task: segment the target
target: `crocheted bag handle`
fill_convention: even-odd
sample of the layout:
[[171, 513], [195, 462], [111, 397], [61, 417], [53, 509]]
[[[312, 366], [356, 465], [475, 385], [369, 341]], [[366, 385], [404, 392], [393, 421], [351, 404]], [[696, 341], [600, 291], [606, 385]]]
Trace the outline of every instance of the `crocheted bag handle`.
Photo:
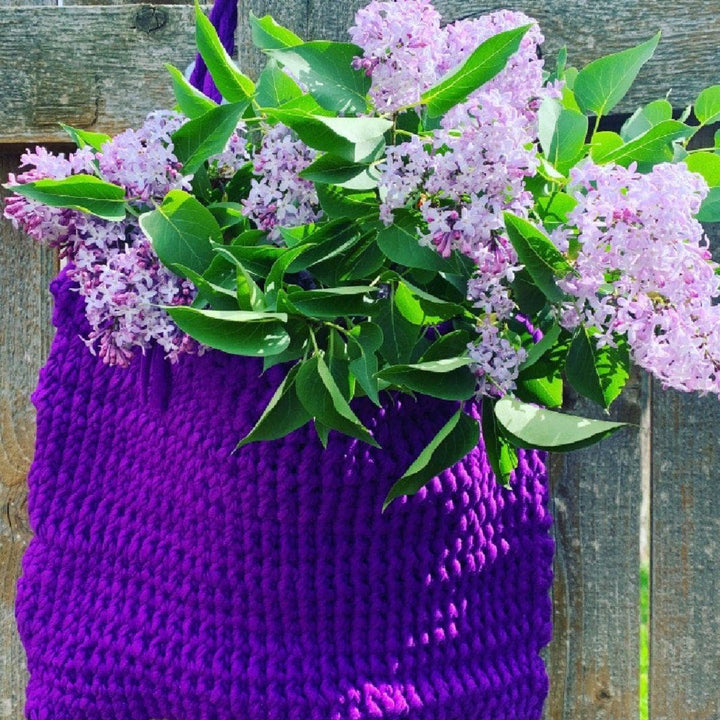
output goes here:
[[[235, 49], [235, 32], [238, 21], [238, 11], [237, 0], [215, 0], [210, 15], [210, 21], [216, 29], [220, 40], [226, 51], [232, 56]], [[190, 79], [191, 84], [216, 102], [220, 102], [221, 96], [214, 83], [204, 61], [198, 53]]]

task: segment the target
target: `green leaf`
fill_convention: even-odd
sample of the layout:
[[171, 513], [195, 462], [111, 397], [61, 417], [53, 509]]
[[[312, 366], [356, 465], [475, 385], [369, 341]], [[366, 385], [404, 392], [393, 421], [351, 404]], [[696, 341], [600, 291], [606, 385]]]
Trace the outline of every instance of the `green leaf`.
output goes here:
[[316, 355], [301, 364], [297, 379], [297, 392], [302, 403], [311, 416], [327, 427], [359, 439], [376, 447], [380, 447], [368, 429], [364, 427], [343, 396], [324, 360], [320, 356]]
[[380, 406], [378, 390], [378, 383], [375, 377], [378, 367], [376, 352], [381, 346], [383, 341], [383, 333], [379, 326], [371, 322], [363, 322], [353, 327], [350, 331], [348, 336], [349, 368], [366, 394], [376, 405]]
[[379, 214], [379, 207], [376, 193], [348, 190], [334, 186], [320, 184], [316, 186], [317, 193], [322, 209], [329, 218], [346, 218], [357, 219], [371, 217], [377, 218]]
[[689, 136], [693, 133], [693, 128], [673, 119], [659, 123], [645, 133], [613, 151], [602, 156], [599, 161], [604, 163], [611, 162], [627, 166], [633, 161], [654, 163], [673, 161], [673, 150], [672, 145], [673, 141]]
[[200, 274], [188, 267], [178, 264], [174, 264], [173, 269], [177, 274], [190, 280], [197, 289], [198, 293], [192, 307], [201, 308], [208, 302], [214, 310], [236, 310], [238, 307], [235, 291], [212, 283], [206, 279]]
[[560, 336], [562, 329], [555, 321], [544, 333], [543, 336], [539, 341], [529, 348], [526, 359], [520, 367], [520, 371], [529, 368], [533, 365], [547, 352], [555, 345]]
[[460, 305], [442, 300], [414, 286], [406, 280], [398, 283], [395, 294], [395, 304], [403, 316], [409, 321], [416, 325], [436, 325], [455, 316], [463, 314], [464, 310]]
[[231, 202], [217, 202], [207, 205], [208, 209], [216, 220], [222, 231], [242, 223], [245, 218], [242, 204]]
[[255, 96], [256, 103], [262, 108], [275, 108], [302, 96], [302, 91], [295, 81], [282, 70], [275, 61], [270, 60], [259, 76]]
[[720, 222], [720, 187], [712, 187], [702, 204], [696, 217], [699, 222], [707, 223]]
[[230, 180], [225, 186], [225, 192], [228, 201], [239, 203], [246, 199], [252, 186], [252, 181], [254, 178], [253, 167], [253, 163], [247, 163], [238, 169]]
[[504, 216], [506, 226], [510, 240], [518, 255], [520, 262], [523, 264], [537, 286], [551, 302], [559, 302], [565, 296], [555, 283], [555, 277], [563, 277], [573, 272], [573, 268], [548, 237], [529, 222], [510, 213], [505, 211]]
[[292, 362], [306, 356], [308, 346], [310, 341], [307, 324], [303, 321], [295, 322], [291, 319], [289, 319], [286, 327], [291, 338], [291, 342], [285, 350], [277, 355], [267, 356], [263, 359], [263, 372], [275, 365], [288, 362]]
[[290, 345], [290, 337], [283, 325], [287, 319], [287, 315], [279, 313], [255, 312], [238, 310], [232, 311], [204, 310], [183, 306], [174, 306], [164, 308], [182, 330], [200, 342], [204, 344], [231, 354], [262, 357], [283, 352]]
[[264, 295], [249, 273], [240, 262], [236, 268], [236, 296], [237, 304], [242, 310], [264, 311], [266, 307]]
[[60, 180], [44, 179], [18, 185], [5, 184], [3, 187], [17, 194], [52, 207], [69, 208], [92, 214], [107, 220], [118, 221], [125, 219], [125, 191], [122, 187], [109, 183], [94, 176], [78, 174]]
[[278, 49], [292, 46], [302, 44], [302, 39], [290, 30], [280, 25], [269, 15], [258, 17], [251, 12], [249, 18], [251, 28], [253, 44], [261, 50]]
[[204, 273], [214, 258], [211, 241], [220, 242], [222, 238], [220, 227], [210, 211], [192, 196], [181, 190], [173, 190], [168, 193], [160, 207], [141, 216], [139, 220], [142, 230], [151, 240], [155, 251], [162, 262], [173, 271], [175, 264], [185, 266], [200, 274]]
[[247, 100], [254, 94], [255, 86], [251, 79], [242, 73], [235, 64], [223, 46], [213, 25], [196, 2], [195, 6], [196, 22], [196, 41], [197, 47], [217, 88], [221, 94], [228, 102], [233, 103]]
[[289, 371], [275, 392], [265, 408], [261, 416], [248, 434], [243, 437], [236, 447], [236, 450], [243, 446], [252, 442], [273, 440], [287, 435], [304, 425], [311, 419], [309, 414], [297, 396], [296, 379], [301, 364], [296, 364]]
[[303, 178], [317, 183], [332, 184], [357, 190], [369, 190], [378, 186], [377, 178], [369, 175], [369, 165], [351, 161], [330, 153], [326, 153], [318, 158], [299, 174]]
[[482, 434], [484, 442], [486, 455], [490, 464], [498, 484], [508, 487], [510, 482], [511, 473], [518, 466], [518, 456], [516, 450], [504, 437], [495, 417], [494, 410], [495, 402], [488, 397], [484, 397], [482, 404]]
[[393, 224], [380, 230], [377, 239], [378, 247], [389, 260], [405, 267], [432, 270], [442, 270], [452, 272], [454, 268], [451, 262], [443, 257], [434, 249], [419, 245], [418, 224], [421, 220], [408, 211], [395, 211]]
[[623, 338], [617, 338], [618, 347], [614, 348], [607, 345], [599, 348], [585, 327], [581, 326], [576, 333], [570, 346], [566, 362], [566, 376], [568, 381], [581, 395], [606, 408], [619, 396], [629, 376], [630, 361], [627, 341]]
[[173, 87], [173, 92], [179, 108], [182, 113], [191, 119], [198, 118], [213, 108], [217, 106], [215, 102], [199, 90], [192, 86], [185, 78], [181, 71], [170, 64], [165, 64], [165, 67], [170, 74]]
[[546, 304], [546, 297], [543, 292], [539, 289], [526, 269], [524, 268], [515, 274], [513, 281], [510, 284], [512, 291], [512, 295], [521, 313], [531, 317], [540, 312]]
[[295, 311], [312, 318], [322, 318], [333, 319], [339, 316], [366, 316], [371, 314], [374, 306], [370, 293], [375, 292], [377, 288], [366, 286], [346, 286], [342, 287], [313, 290], [305, 290], [289, 291], [288, 300]]
[[600, 131], [593, 134], [590, 147], [590, 156], [596, 162], [603, 162], [605, 157], [624, 146], [623, 138], [617, 133], [610, 131]]
[[184, 175], [193, 173], [211, 156], [222, 152], [248, 106], [248, 101], [217, 106], [202, 115], [184, 124], [171, 136], [175, 155], [182, 164]]
[[577, 199], [563, 192], [557, 192], [549, 196], [542, 196], [537, 199], [536, 203], [542, 214], [543, 226], [550, 230], [559, 225], [567, 223], [568, 215], [577, 205]]
[[699, 94], [694, 104], [694, 114], [699, 121], [703, 125], [715, 122], [720, 120], [720, 85], [715, 85], [703, 89]]
[[508, 395], [497, 402], [495, 409], [496, 418], [511, 441], [518, 447], [534, 448], [556, 452], [570, 451], [591, 445], [607, 437], [628, 424], [625, 423], [594, 420], [542, 409], [532, 405], [523, 403]]
[[443, 115], [451, 108], [464, 100], [475, 90], [505, 69], [508, 59], [518, 50], [521, 40], [531, 25], [526, 25], [521, 27], [496, 34], [485, 41], [457, 68], [443, 78], [439, 83], [422, 94], [421, 102], [427, 106], [428, 117], [437, 117]]
[[421, 357], [420, 361], [425, 362], [457, 357], [464, 355], [467, 351], [467, 347], [472, 339], [469, 332], [465, 330], [456, 330], [441, 336], [431, 344]]
[[[323, 224], [298, 244], [306, 246], [306, 250], [288, 268], [288, 272], [296, 272], [344, 255], [359, 241], [360, 233], [357, 224], [345, 219], [338, 219]], [[336, 265], [337, 261], [331, 264]]]
[[419, 335], [419, 328], [406, 320], [397, 309], [391, 297], [380, 302], [380, 311], [372, 318], [381, 328], [383, 335], [383, 342], [379, 352], [390, 364], [402, 364], [408, 362]]
[[720, 156], [712, 152], [697, 152], [689, 155], [684, 161], [690, 171], [698, 173], [703, 176], [709, 187], [715, 187], [720, 186]]
[[284, 251], [273, 264], [268, 273], [265, 285], [265, 291], [268, 305], [272, 305], [275, 301], [278, 292], [282, 286], [284, 276], [291, 265], [300, 255], [308, 250], [310, 246], [302, 245]]
[[339, 43], [327, 41], [314, 41], [290, 47], [267, 50], [268, 54], [287, 68], [298, 81], [307, 87], [309, 93], [323, 107], [334, 112], [348, 114], [358, 114], [367, 112], [367, 94], [372, 80], [361, 70], [355, 70], [352, 66], [352, 59], [363, 54], [362, 49], [350, 43]]
[[401, 477], [391, 488], [383, 502], [383, 513], [394, 499], [403, 495], [412, 495], [433, 478], [463, 459], [478, 444], [480, 428], [476, 420], [458, 410], [447, 422]]
[[383, 118], [363, 117], [358, 118], [346, 117], [330, 117], [280, 109], [268, 109], [267, 114], [269, 118], [279, 121], [293, 129], [300, 139], [310, 147], [337, 155], [353, 163], [360, 163], [373, 158], [384, 142], [384, 134], [392, 125], [391, 121]]
[[588, 129], [588, 118], [578, 111], [562, 107], [558, 101], [553, 99], [546, 99], [541, 105], [538, 115], [539, 130], [538, 135], [545, 157], [557, 168], [562, 169], [577, 159], [584, 147]]
[[660, 39], [659, 31], [653, 38], [635, 47], [600, 58], [590, 63], [579, 72], [573, 87], [577, 102], [584, 113], [594, 113], [599, 116], [607, 115], [622, 99], [630, 88], [643, 65], [651, 58]]
[[100, 151], [104, 143], [108, 142], [112, 137], [103, 133], [92, 132], [72, 127], [61, 122], [59, 124], [62, 128], [71, 138], [76, 144], [81, 149], [88, 146], [96, 150]]
[[374, 233], [365, 236], [353, 251], [343, 256], [337, 267], [337, 280], [342, 282], [368, 279], [374, 276], [386, 260], [376, 244]]
[[284, 254], [285, 249], [277, 246], [264, 244], [255, 246], [235, 245], [228, 246], [216, 244], [213, 247], [214, 252], [224, 258], [234, 266], [241, 264], [246, 270], [259, 277], [266, 277], [275, 262]]
[[623, 124], [620, 132], [621, 136], [624, 141], [629, 141], [643, 134], [653, 127], [664, 121], [672, 119], [672, 106], [666, 99], [658, 99], [636, 110], [634, 114]]
[[563, 382], [561, 377], [552, 375], [533, 377], [523, 377], [522, 375], [518, 378], [516, 393], [519, 398], [526, 402], [536, 403], [546, 407], [552, 408], [561, 406], [563, 401]]
[[473, 396], [476, 388], [476, 378], [468, 368], [472, 361], [467, 357], [458, 357], [410, 364], [395, 365], [382, 369], [376, 376], [394, 385], [442, 399], [451, 400], [466, 400]]

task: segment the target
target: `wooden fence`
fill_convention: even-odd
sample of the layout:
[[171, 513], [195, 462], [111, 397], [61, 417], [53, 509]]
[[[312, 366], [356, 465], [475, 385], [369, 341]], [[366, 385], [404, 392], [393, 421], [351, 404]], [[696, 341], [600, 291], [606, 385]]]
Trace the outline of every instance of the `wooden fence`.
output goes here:
[[[649, 503], [649, 550], [651, 574], [649, 703], [651, 720], [720, 720], [720, 402], [715, 398], [698, 399], [663, 390], [637, 374], [613, 414], [640, 426], [595, 448], [550, 460], [557, 550], [554, 590], [555, 636], [546, 654], [552, 686], [546, 712], [547, 720], [637, 720], [639, 712], [639, 582], [642, 484], [645, 478]], [[0, 0], [0, 179], [17, 167], [21, 150], [29, 144], [64, 141], [56, 121], [112, 133], [138, 122], [148, 110], [171, 102], [163, 61], [184, 68], [193, 58], [192, 8], [186, 0], [152, 6], [109, 0]], [[13, 603], [21, 556], [30, 535], [26, 517], [25, 478], [33, 450], [34, 414], [28, 399], [51, 340], [51, 307], [46, 287], [57, 268], [54, 254], [37, 246], [2, 222], [0, 226], [0, 682], [0, 720], [21, 719], [25, 678], [24, 657], [14, 629]], [[603, 53], [619, 50], [663, 30], [662, 45], [619, 112], [671, 91], [670, 99], [677, 108], [691, 102], [703, 84], [720, 83], [720, 6], [717, 0], [584, 0], [570, 4], [559, 0], [491, 3], [471, 0], [438, 0], [437, 5], [447, 21], [503, 7], [519, 8], [539, 19], [547, 37], [547, 56], [567, 44], [572, 62], [579, 66]], [[270, 13], [305, 37], [341, 38], [361, 0], [240, 0], [239, 57], [250, 72], [259, 61], [249, 42], [245, 21], [249, 12]]]

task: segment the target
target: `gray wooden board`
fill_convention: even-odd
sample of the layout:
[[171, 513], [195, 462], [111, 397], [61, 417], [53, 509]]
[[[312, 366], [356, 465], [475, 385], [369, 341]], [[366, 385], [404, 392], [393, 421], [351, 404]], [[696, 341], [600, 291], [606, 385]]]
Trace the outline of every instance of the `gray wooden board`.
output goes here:
[[0, 12], [0, 75], [3, 79], [0, 95], [0, 143], [61, 141], [65, 136], [57, 121], [87, 129], [113, 133], [138, 124], [150, 110], [172, 106], [171, 84], [163, 63], [170, 62], [183, 70], [194, 58], [194, 23], [192, 7], [180, 5], [125, 5], [121, 6], [28, 7], [7, 8]]
[[720, 404], [715, 396], [699, 399], [675, 392], [665, 392], [657, 384], [653, 389], [651, 544], [651, 591], [649, 700], [652, 720], [718, 720], [720, 713], [720, 444], [717, 437], [720, 424]]
[[[638, 716], [639, 583], [639, 526], [641, 449], [639, 428], [646, 400], [645, 381], [636, 370], [623, 397], [613, 405], [612, 418], [634, 423], [635, 427], [624, 430], [600, 445], [565, 455], [553, 455], [550, 460], [551, 500], [556, 543], [555, 576], [553, 588], [554, 626], [553, 639], [545, 655], [550, 679], [550, 693], [546, 707], [546, 720], [632, 720]], [[598, 416], [588, 402], [570, 398], [565, 408], [576, 413]]]
[[[51, 302], [47, 285], [58, 269], [54, 253], [13, 230], [8, 220], [0, 220], [0, 718], [7, 720], [21, 720], [26, 676], [23, 650], [16, 633], [14, 615], [15, 584], [20, 571], [20, 559], [30, 537], [26, 509], [26, 476], [33, 452], [35, 414], [29, 398], [36, 384], [38, 370], [46, 358], [51, 338]], [[15, 154], [0, 154], [0, 178], [18, 167], [19, 156]]]

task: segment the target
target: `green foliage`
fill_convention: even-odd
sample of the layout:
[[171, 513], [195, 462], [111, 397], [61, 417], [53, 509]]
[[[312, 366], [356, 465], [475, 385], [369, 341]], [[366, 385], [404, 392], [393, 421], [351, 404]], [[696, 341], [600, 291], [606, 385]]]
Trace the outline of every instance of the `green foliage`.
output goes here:
[[123, 188], [90, 175], [78, 174], [59, 180], [43, 179], [19, 185], [5, 185], [5, 187], [20, 195], [52, 207], [62, 207], [74, 209], [94, 215], [107, 220], [123, 220], [126, 214], [125, 193]]
[[193, 87], [185, 78], [181, 71], [169, 64], [164, 65], [171, 76], [174, 94], [179, 110], [190, 119], [194, 119], [199, 117], [215, 107], [216, 103], [199, 90]]
[[541, 449], [555, 452], [573, 450], [588, 446], [616, 432], [628, 424], [583, 418], [543, 409], [530, 404], [523, 403], [507, 395], [496, 403], [495, 415], [503, 431], [515, 446]]
[[459, 409], [447, 422], [400, 478], [392, 486], [383, 503], [383, 513], [394, 500], [402, 495], [412, 495], [430, 480], [465, 457], [479, 442], [479, 423]]
[[[193, 305], [166, 308], [179, 327], [205, 345], [229, 353], [263, 358], [263, 367], [284, 366], [284, 378], [252, 429], [238, 444], [277, 439], [311, 421], [324, 445], [335, 430], [377, 447], [377, 442], [356, 414], [356, 397], [362, 396], [381, 407], [388, 393], [429, 396], [461, 405], [388, 492], [383, 509], [399, 496], [411, 493], [463, 457], [477, 444], [481, 425], [488, 458], [498, 483], [508, 486], [522, 446], [562, 452], [587, 445], [615, 433], [623, 424], [575, 417], [551, 410], [562, 407], [565, 383], [604, 408], [610, 407], [629, 377], [629, 351], [624, 340], [598, 348], [593, 332], [582, 326], [572, 334], [558, 324], [567, 298], [557, 282], [574, 274], [580, 246], [569, 221], [578, 202], [569, 180], [572, 169], [589, 157], [597, 163], [636, 164], [641, 173], [658, 163], [682, 160], [712, 187], [697, 217], [704, 222], [720, 222], [720, 134], [711, 149], [688, 147], [698, 128], [676, 118], [666, 98], [639, 107], [618, 132], [599, 130], [599, 119], [615, 109], [658, 44], [659, 34], [637, 47], [598, 59], [580, 70], [567, 66], [567, 52], [562, 50], [550, 80], [563, 80], [560, 98], [543, 100], [538, 113], [537, 173], [523, 180], [533, 204], [522, 217], [507, 211], [490, 232], [498, 247], [510, 242], [521, 266], [508, 283], [512, 300], [543, 336], [537, 342], [518, 319], [492, 316], [468, 298], [468, 282], [477, 272], [472, 260], [456, 251], [444, 258], [429, 241], [421, 209], [428, 199], [442, 210], [455, 202], [445, 192], [413, 191], [386, 225], [378, 210], [386, 189], [377, 185], [388, 145], [398, 145], [412, 136], [429, 140], [447, 112], [504, 69], [530, 26], [499, 33], [482, 43], [463, 63], [422, 94], [418, 104], [386, 115], [376, 111], [368, 96], [372, 79], [351, 63], [363, 51], [352, 43], [306, 41], [268, 16], [249, 16], [253, 42], [269, 58], [255, 85], [228, 56], [207, 18], [196, 4], [198, 47], [225, 102], [217, 104], [190, 85], [178, 69], [168, 65], [178, 109], [190, 119], [172, 135], [174, 152], [192, 183], [192, 193], [172, 189], [158, 206], [125, 195], [125, 189], [88, 174], [11, 186], [14, 192], [46, 205], [83, 211], [111, 221], [134, 215], [162, 263], [197, 288]], [[259, 146], [266, 127], [282, 123], [317, 154], [299, 176], [313, 183], [323, 215], [305, 226], [277, 228], [273, 234], [256, 228], [247, 215], [247, 197], [258, 180], [251, 160], [227, 178], [210, 159], [223, 151], [240, 121], [245, 124], [250, 148]], [[468, 349], [478, 340], [478, 324], [491, 323], [512, 346], [526, 351], [512, 396], [483, 398], [480, 423], [473, 417], [478, 383]], [[692, 109], [700, 126], [720, 120], [720, 85], [700, 92]], [[63, 126], [77, 146], [100, 150], [109, 136]], [[561, 252], [551, 238], [554, 229], [568, 229], [569, 249]]]
[[653, 38], [635, 47], [600, 58], [590, 63], [578, 73], [573, 85], [574, 94], [580, 108], [585, 113], [593, 113], [599, 116], [607, 115], [622, 99], [628, 91], [644, 64], [651, 58], [660, 39], [659, 32]]
[[240, 71], [225, 50], [212, 24], [202, 11], [197, 1], [195, 5], [196, 21], [196, 41], [199, 52], [203, 59], [212, 78], [223, 97], [231, 103], [235, 103], [247, 100], [254, 94], [255, 86], [251, 79]]
[[266, 50], [269, 55], [290, 71], [297, 80], [306, 86], [311, 96], [324, 108], [336, 113], [365, 113], [368, 108], [367, 95], [371, 80], [361, 71], [353, 69], [351, 65], [353, 58], [362, 54], [362, 50], [353, 44], [324, 41], [314, 41], [302, 44]]
[[530, 26], [526, 26], [499, 33], [486, 40], [470, 55], [460, 67], [450, 73], [436, 85], [423, 93], [420, 101], [426, 106], [429, 117], [437, 117], [443, 115], [450, 109], [467, 98], [469, 94], [494, 77], [503, 70], [510, 56], [518, 50], [521, 41]]
[[184, 266], [202, 275], [213, 260], [212, 241], [219, 242], [221, 238], [220, 227], [210, 211], [191, 195], [181, 190], [173, 190], [168, 194], [160, 207], [141, 216], [140, 225], [143, 231], [152, 241], [154, 249], [161, 261], [172, 270], [177, 270], [178, 266]]

